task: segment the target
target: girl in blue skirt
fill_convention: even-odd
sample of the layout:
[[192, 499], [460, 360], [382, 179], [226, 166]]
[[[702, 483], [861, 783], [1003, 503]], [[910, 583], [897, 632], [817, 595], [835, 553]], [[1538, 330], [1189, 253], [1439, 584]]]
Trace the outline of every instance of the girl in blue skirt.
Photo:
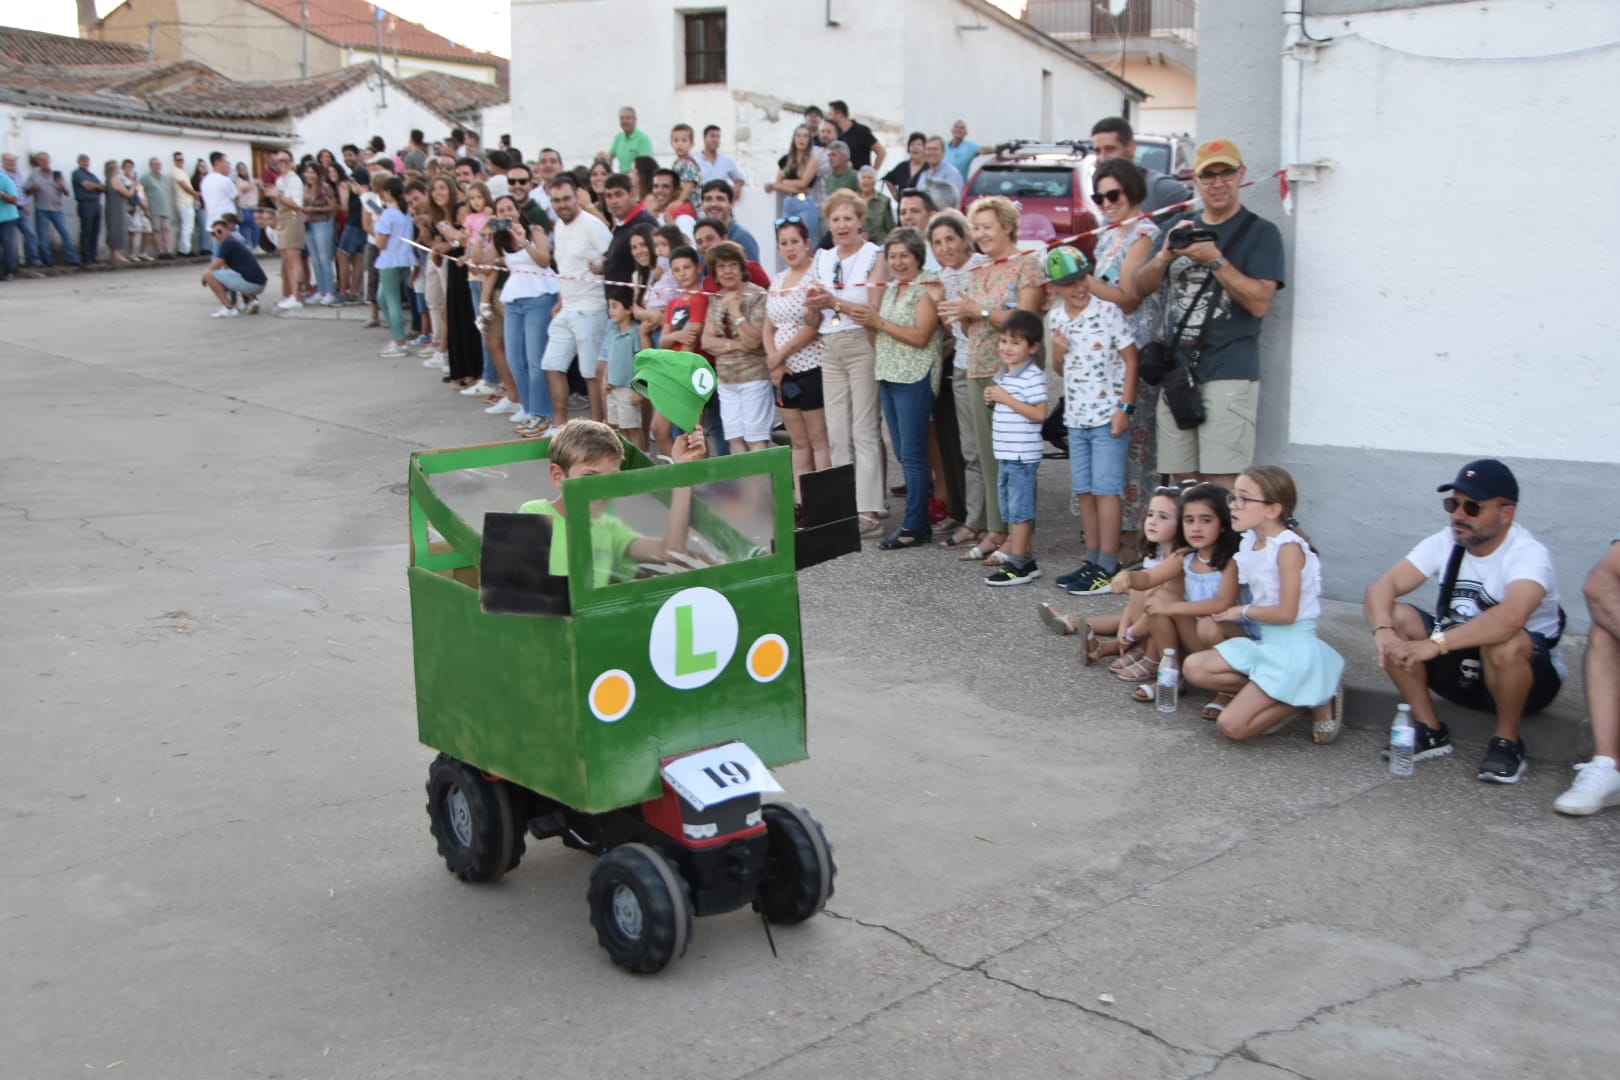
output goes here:
[[1238, 476], [1228, 500], [1234, 528], [1244, 532], [1236, 558], [1240, 582], [1250, 590], [1251, 601], [1211, 616], [1222, 623], [1250, 619], [1261, 629], [1258, 640], [1238, 635], [1187, 658], [1183, 675], [1191, 684], [1234, 696], [1216, 723], [1223, 736], [1240, 741], [1273, 732], [1310, 710], [1316, 742], [1326, 744], [1337, 738], [1342, 723], [1342, 656], [1316, 636], [1315, 626], [1320, 610], [1321, 574], [1317, 554], [1293, 517], [1298, 495], [1292, 477], [1278, 466], [1255, 466]]

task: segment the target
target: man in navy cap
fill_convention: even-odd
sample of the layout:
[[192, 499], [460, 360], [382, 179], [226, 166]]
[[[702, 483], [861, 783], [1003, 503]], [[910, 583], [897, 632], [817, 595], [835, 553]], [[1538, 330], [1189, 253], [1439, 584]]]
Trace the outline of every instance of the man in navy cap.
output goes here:
[[[1565, 671], [1555, 652], [1564, 624], [1550, 551], [1515, 521], [1519, 490], [1511, 470], [1499, 460], [1483, 459], [1465, 464], [1453, 482], [1439, 486], [1450, 525], [1425, 539], [1371, 585], [1365, 594], [1364, 610], [1374, 634], [1379, 661], [1411, 707], [1416, 723], [1416, 761], [1450, 755], [1450, 734], [1436, 715], [1430, 691], [1464, 707], [1496, 713], [1497, 725], [1478, 775], [1482, 781], [1515, 784], [1526, 770], [1519, 728], [1522, 718], [1546, 707], [1559, 691]], [[1418, 607], [1395, 602], [1437, 575], [1441, 582], [1436, 618]]]

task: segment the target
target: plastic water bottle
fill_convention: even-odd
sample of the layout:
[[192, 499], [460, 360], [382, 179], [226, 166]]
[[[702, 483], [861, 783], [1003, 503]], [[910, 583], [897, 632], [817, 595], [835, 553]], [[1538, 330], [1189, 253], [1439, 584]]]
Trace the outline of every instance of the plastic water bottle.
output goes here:
[[1390, 774], [1396, 777], [1409, 777], [1413, 775], [1414, 754], [1416, 735], [1412, 720], [1410, 706], [1404, 703], [1399, 705], [1391, 728], [1389, 746]]
[[1179, 674], [1175, 649], [1167, 649], [1163, 652], [1157, 672], [1156, 703], [1157, 710], [1162, 713], [1174, 713], [1177, 707], [1179, 687]]
[[1016, 283], [1010, 282], [1007, 288], [1007, 294], [1003, 304], [1004, 308], [1008, 310], [1012, 310], [1018, 308], [1018, 289]]

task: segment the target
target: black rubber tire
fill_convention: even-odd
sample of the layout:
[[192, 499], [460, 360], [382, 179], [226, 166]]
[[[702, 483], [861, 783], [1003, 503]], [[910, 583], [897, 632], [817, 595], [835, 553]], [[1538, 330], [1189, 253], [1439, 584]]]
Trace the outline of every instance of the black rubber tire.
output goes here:
[[[491, 882], [518, 865], [526, 846], [521, 826], [514, 818], [506, 783], [487, 779], [479, 770], [441, 753], [430, 766], [427, 784], [427, 812], [440, 856], [445, 860], [448, 869], [464, 882]], [[455, 817], [464, 809], [466, 815], [459, 828]]]
[[[591, 874], [587, 896], [591, 921], [600, 942], [614, 963], [636, 974], [653, 974], [663, 969], [671, 960], [684, 955], [692, 934], [692, 907], [689, 886], [676, 868], [657, 850], [641, 843], [627, 843], [614, 848], [601, 858]], [[633, 901], [632, 907], [620, 912], [615, 904]]]
[[763, 808], [763, 817], [767, 826], [770, 866], [768, 877], [759, 887], [758, 904], [766, 919], [776, 924], [792, 924], [802, 922], [820, 911], [834, 894], [837, 868], [821, 825], [806, 811], [790, 803], [768, 803]]

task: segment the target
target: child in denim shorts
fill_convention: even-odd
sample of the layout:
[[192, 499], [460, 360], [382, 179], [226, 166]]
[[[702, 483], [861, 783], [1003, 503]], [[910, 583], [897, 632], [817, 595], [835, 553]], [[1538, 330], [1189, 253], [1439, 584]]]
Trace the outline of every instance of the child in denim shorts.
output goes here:
[[1057, 579], [1059, 586], [1076, 595], [1106, 592], [1119, 566], [1122, 502], [1126, 479], [1129, 430], [1137, 393], [1137, 347], [1120, 306], [1092, 295], [1089, 286], [1091, 266], [1084, 254], [1071, 247], [1059, 247], [1048, 254], [1048, 270], [1051, 286], [1058, 299], [1048, 315], [1051, 363], [1064, 380], [1072, 491], [1077, 497], [1087, 551], [1082, 567]]
[[1044, 328], [1040, 317], [1026, 310], [1011, 311], [998, 336], [997, 348], [1004, 368], [984, 391], [985, 403], [993, 407], [992, 424], [994, 455], [998, 463], [998, 494], [1002, 516], [1009, 527], [1009, 538], [991, 558], [1001, 564], [985, 578], [988, 586], [1023, 585], [1041, 576], [1032, 552], [1037, 471], [1043, 455], [1042, 426], [1047, 414], [1046, 376], [1040, 364]]

